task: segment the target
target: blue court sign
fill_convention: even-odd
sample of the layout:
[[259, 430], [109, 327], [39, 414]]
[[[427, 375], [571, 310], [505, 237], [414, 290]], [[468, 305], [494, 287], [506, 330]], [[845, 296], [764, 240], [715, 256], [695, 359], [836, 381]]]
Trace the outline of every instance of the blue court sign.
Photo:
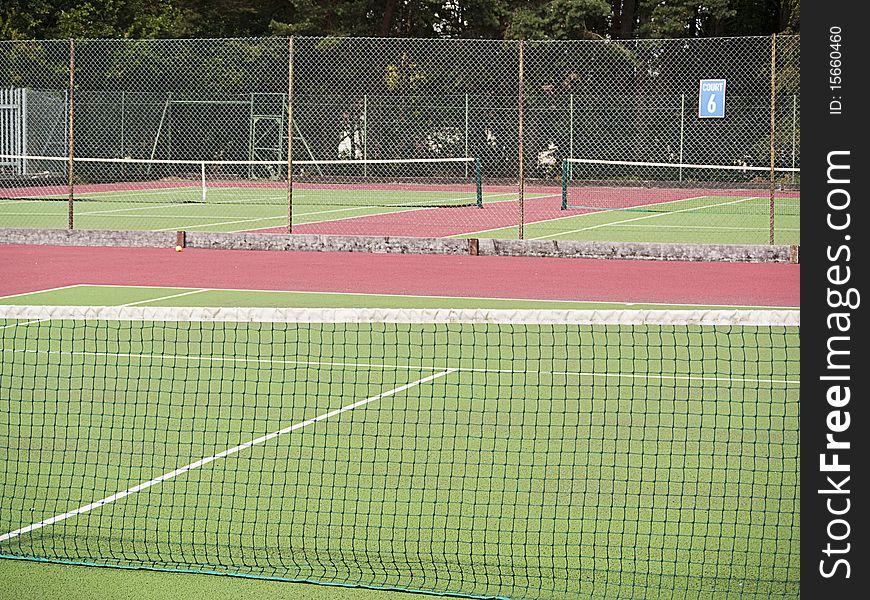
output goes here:
[[724, 118], [725, 112], [726, 79], [704, 79], [700, 80], [699, 93], [699, 107], [698, 114], [699, 118]]

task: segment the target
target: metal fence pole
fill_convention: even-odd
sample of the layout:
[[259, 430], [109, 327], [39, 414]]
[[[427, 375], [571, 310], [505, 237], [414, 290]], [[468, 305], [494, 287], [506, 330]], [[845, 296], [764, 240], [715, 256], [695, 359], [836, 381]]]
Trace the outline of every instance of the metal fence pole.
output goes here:
[[293, 37], [288, 37], [288, 78], [287, 101], [287, 126], [288, 130], [287, 137], [287, 167], [286, 182], [287, 204], [288, 215], [287, 216], [287, 232], [292, 234], [293, 216], [293, 142], [295, 133], [294, 128], [293, 99]]
[[68, 229], [72, 230], [74, 227], [74, 127], [75, 105], [75, 43], [74, 39], [69, 39], [69, 84], [68, 107], [68, 170], [67, 174], [68, 194]]
[[28, 161], [26, 157], [28, 153], [28, 99], [28, 95], [27, 90], [20, 90], [21, 106], [21, 110], [19, 116], [20, 129], [21, 135], [18, 143], [20, 151], [20, 155], [25, 157], [21, 161], [20, 168], [23, 174], [29, 173], [28, 165]]
[[776, 70], [776, 34], [773, 34], [771, 44], [771, 71], [770, 132], [770, 189], [769, 212], [770, 223], [769, 238], [769, 243], [773, 244], [775, 240], [775, 130]]
[[[574, 158], [574, 95], [572, 92], [569, 96], [569, 149], [568, 158]], [[570, 178], [571, 172], [571, 163], [567, 163], [567, 170], [563, 168], [564, 174]]]
[[[368, 146], [368, 94], [363, 94], [363, 128], [362, 133], [363, 155], [363, 160], [368, 161], [368, 154], [367, 150]], [[367, 169], [368, 165], [366, 161], [363, 164], [363, 175], [367, 177], [368, 176]]]
[[679, 155], [679, 181], [682, 182], [683, 178], [684, 148], [685, 115], [685, 93], [681, 93], [680, 123]]
[[[796, 164], [796, 131], [797, 123], [796, 125], [797, 117], [797, 94], [792, 94], [792, 123], [791, 146], [791, 168], [795, 168]], [[793, 184], [795, 181], [795, 173], [792, 171], [791, 178]]]
[[[467, 158], [469, 157], [469, 94], [465, 92], [464, 103], [464, 157]], [[468, 165], [466, 162], [465, 167], [465, 178], [468, 178]]]
[[523, 55], [524, 41], [520, 40], [519, 44], [518, 111], [518, 239], [524, 239], [524, 159], [523, 136], [524, 112], [524, 59]]

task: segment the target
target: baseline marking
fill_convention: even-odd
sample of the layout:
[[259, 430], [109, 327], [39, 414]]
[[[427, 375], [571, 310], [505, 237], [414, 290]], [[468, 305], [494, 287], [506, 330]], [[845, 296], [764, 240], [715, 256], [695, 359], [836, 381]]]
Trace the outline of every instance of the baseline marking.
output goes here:
[[[585, 217], [604, 214], [614, 210], [603, 208], [599, 210], [591, 209], [584, 213], [567, 215], [562, 217], [548, 218], [525, 222], [525, 224], [533, 224], [548, 223], [568, 219]], [[700, 197], [685, 198], [653, 203], [646, 203], [629, 206], [618, 209], [619, 210], [629, 210], [649, 206], [655, 206], [678, 202], [683, 202], [697, 200], [708, 197], [702, 196]], [[456, 235], [450, 237], [460, 237], [470, 235], [474, 235], [515, 228], [516, 224], [506, 226], [488, 229]], [[561, 197], [561, 195], [554, 195], [546, 196], [547, 197]], [[540, 239], [538, 238], [528, 238], [531, 239]]]
[[120, 306], [127, 307], [150, 303], [195, 294], [201, 293], [209, 290], [205, 288], [199, 288], [178, 293], [151, 299], [147, 299], [128, 303]]
[[65, 290], [77, 287], [85, 286], [88, 284], [70, 284], [68, 285], [55, 287], [7, 295], [0, 296], [0, 305], [4, 299], [47, 293]]
[[594, 225], [562, 232], [533, 237], [528, 239], [545, 239], [567, 235], [575, 233], [637, 221], [671, 215], [678, 213], [687, 212], [706, 209], [749, 201], [758, 197], [747, 197], [735, 200], [697, 207], [693, 207], [648, 215], [627, 219]]
[[[201, 289], [189, 290], [180, 293], [172, 294], [150, 299], [141, 300], [119, 305], [117, 306], [125, 307], [134, 306], [147, 303], [160, 301], [164, 300], [203, 292], [208, 290], [204, 288], [199, 288]], [[0, 330], [39, 323], [51, 320], [49, 317], [44, 319], [38, 319], [0, 326]], [[116, 286], [119, 287], [128, 287], [126, 286]], [[80, 286], [85, 284], [76, 284]], [[69, 287], [76, 287], [74, 286], [66, 286]]]
[[[417, 299], [477, 300], [515, 302], [532, 302], [546, 304], [573, 304], [580, 303], [584, 304], [630, 306], [636, 306], [640, 305], [662, 307], [672, 310], [679, 310], [679, 307], [704, 308], [715, 308], [726, 307], [730, 309], [772, 309], [777, 310], [800, 307], [794, 306], [770, 305], [740, 305], [685, 303], [665, 303], [649, 301], [639, 301], [629, 302], [557, 298], [486, 297], [408, 294], [389, 294], [366, 292], [352, 292], [305, 290], [286, 290], [243, 288], [197, 288], [197, 291], [279, 294], [357, 296], [396, 299], [410, 298]], [[151, 285], [93, 284], [75, 284], [75, 286], [105, 288], [150, 289], [168, 289], [163, 286]]]
[[[646, 229], [689, 229], [712, 230], [756, 231], [760, 231], [769, 232], [769, 227], [742, 227], [720, 226], [686, 225], [663, 225], [647, 224], [643, 226]], [[777, 231], [799, 232], [800, 228], [777, 228]], [[615, 226], [623, 226], [618, 223], [614, 223]]]
[[246, 449], [318, 422], [370, 403], [453, 373], [456, 369], [448, 369], [443, 371], [367, 398], [267, 434], [178, 468], [155, 478], [75, 509], [0, 535], [0, 543], [8, 540], [107, 505], [193, 470], [200, 468], [212, 462], [238, 453]]

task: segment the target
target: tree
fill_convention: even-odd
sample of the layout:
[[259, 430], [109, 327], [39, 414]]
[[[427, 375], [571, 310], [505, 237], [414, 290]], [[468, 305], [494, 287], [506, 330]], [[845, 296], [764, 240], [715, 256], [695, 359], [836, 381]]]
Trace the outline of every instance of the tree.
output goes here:
[[0, 39], [27, 39], [47, 36], [39, 34], [44, 31], [45, 23], [49, 20], [54, 9], [53, 3], [48, 0], [5, 0], [0, 7]]
[[[638, 37], [671, 38], [727, 36], [766, 35], [785, 31], [795, 33], [799, 31], [800, 0], [639, 0], [636, 26]], [[631, 2], [622, 1], [623, 7]]]
[[46, 0], [6, 0], [0, 10], [0, 35], [6, 39], [92, 38], [100, 37], [127, 38], [183, 37], [195, 33], [189, 22], [195, 15], [190, 10], [169, 0], [62, 0], [53, 2]]
[[650, 18], [642, 27], [641, 32], [647, 35], [641, 37], [672, 38], [718, 36], [725, 35], [726, 28], [725, 24], [728, 19], [736, 16], [737, 12], [733, 6], [734, 0], [706, 0], [703, 4], [695, 0], [670, 0], [657, 3], [650, 13]]
[[602, 29], [610, 12], [610, 5], [605, 0], [551, 0], [543, 2], [518, 2], [511, 12], [509, 25], [504, 36], [510, 39], [582, 39], [593, 37], [601, 37], [598, 31]]
[[800, 0], [332, 0], [328, 3], [321, 0], [4, 0], [0, 6], [0, 39], [43, 39], [70, 38], [264, 37], [278, 35], [510, 39], [564, 39], [662, 37], [688, 37], [766, 35], [776, 32], [798, 33], [800, 21]]
[[611, 0], [611, 21], [610, 34], [611, 38], [629, 39], [634, 37], [637, 17], [637, 0]]

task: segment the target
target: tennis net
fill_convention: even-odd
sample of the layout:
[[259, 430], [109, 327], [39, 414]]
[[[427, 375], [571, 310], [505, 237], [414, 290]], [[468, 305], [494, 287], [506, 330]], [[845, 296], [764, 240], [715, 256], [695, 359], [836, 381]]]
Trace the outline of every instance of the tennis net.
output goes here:
[[81, 563], [205, 572], [486, 597], [792, 597], [799, 593], [799, 317], [796, 311], [567, 311], [55, 307], [1, 306], [0, 311], [0, 455], [3, 507], [0, 513], [0, 556]]
[[[702, 214], [739, 214], [768, 216], [770, 211], [771, 171], [769, 166], [753, 166], [743, 163], [731, 165], [708, 165], [567, 158], [562, 162], [562, 209], [615, 210], [646, 212], [680, 212]], [[798, 168], [775, 168], [773, 175], [773, 187], [776, 198], [775, 209], [778, 215], [800, 217], [800, 177]]]
[[[73, 159], [72, 193], [74, 200], [87, 201], [163, 203], [245, 204], [288, 205], [288, 161], [179, 160], [159, 159], [78, 157]], [[446, 158], [342, 160], [302, 160], [293, 162], [293, 203], [331, 206], [442, 207], [479, 206], [483, 203], [480, 164], [476, 158]], [[15, 168], [0, 177], [0, 199], [49, 200], [68, 200], [70, 192], [68, 157], [3, 155]]]

